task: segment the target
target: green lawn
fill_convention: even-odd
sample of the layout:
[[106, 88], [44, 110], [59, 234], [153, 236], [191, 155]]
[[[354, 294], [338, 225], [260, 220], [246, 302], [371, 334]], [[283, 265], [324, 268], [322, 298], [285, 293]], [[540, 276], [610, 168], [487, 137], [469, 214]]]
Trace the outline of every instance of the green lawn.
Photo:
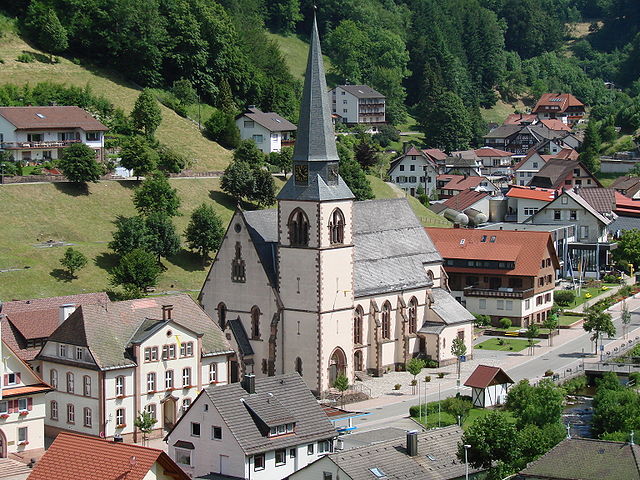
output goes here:
[[[473, 348], [478, 348], [486, 350], [508, 351], [519, 352], [529, 347], [528, 340], [524, 339], [520, 339], [510, 338], [504, 339], [492, 338], [481, 343]], [[505, 343], [502, 345], [498, 344], [501, 339]], [[534, 344], [538, 344], [540, 342], [535, 340]]]
[[[35, 53], [36, 58], [46, 60], [47, 56], [39, 52], [13, 33], [9, 32], [0, 39], [0, 57], [4, 63], [0, 64], [0, 84], [9, 83], [21, 85], [48, 81], [83, 87], [89, 85], [95, 94], [103, 96], [116, 106], [124, 109], [126, 113], [130, 112], [139, 93], [138, 87], [125, 80], [115, 72], [87, 65], [77, 65], [66, 58], [60, 56], [60, 63], [51, 64], [46, 61], [38, 61], [31, 63], [21, 63], [16, 61], [16, 57], [23, 52]], [[207, 140], [198, 130], [197, 124], [190, 120], [181, 117], [171, 110], [161, 105], [162, 122], [156, 133], [158, 139], [182, 152], [193, 160], [193, 169], [198, 171], [223, 170], [228, 164], [231, 158], [231, 153], [214, 142]], [[6, 21], [5, 17], [0, 16], [0, 20]]]
[[[428, 414], [425, 420], [425, 416], [413, 418], [430, 429], [457, 424], [458, 420], [450, 413], [442, 411], [438, 415], [437, 411], [434, 413]], [[478, 419], [483, 417], [495, 410], [491, 409], [472, 408], [463, 421], [462, 426], [465, 430], [470, 426]], [[508, 421], [515, 424], [515, 419], [511, 412], [503, 409]]]
[[[285, 36], [272, 33], [267, 33], [268, 37], [277, 43], [284, 56], [290, 71], [296, 78], [303, 79], [305, 74], [309, 47], [306, 36], [305, 38], [293, 35], [289, 35]], [[332, 73], [332, 65], [330, 60], [327, 56], [323, 56], [324, 60], [325, 70], [327, 74], [327, 81], [330, 87], [337, 84], [335, 76]]]
[[559, 318], [559, 325], [563, 326], [567, 326], [572, 324], [578, 321], [582, 318], [581, 316], [563, 315], [561, 315], [557, 318]]
[[502, 124], [508, 115], [516, 112], [516, 110], [521, 112], [525, 111], [525, 107], [523, 103], [519, 101], [514, 104], [509, 104], [499, 100], [494, 106], [488, 109], [481, 108], [481, 114], [484, 121]]
[[[567, 308], [571, 309], [581, 305], [588, 301], [592, 300], [597, 297], [610, 291], [610, 288], [620, 286], [616, 283], [612, 284], [610, 283], [606, 283], [602, 285], [608, 287], [608, 290], [602, 290], [601, 287], [597, 287], [581, 288], [579, 297], [577, 296], [578, 290], [574, 290], [576, 294], [576, 300]], [[588, 293], [591, 297], [587, 298]]]

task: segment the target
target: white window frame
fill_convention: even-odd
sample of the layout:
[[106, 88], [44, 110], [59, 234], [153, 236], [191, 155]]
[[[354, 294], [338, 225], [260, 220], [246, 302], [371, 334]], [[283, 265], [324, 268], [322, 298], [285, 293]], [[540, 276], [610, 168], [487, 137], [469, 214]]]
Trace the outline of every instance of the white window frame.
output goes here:
[[147, 392], [155, 392], [156, 390], [156, 380], [157, 382], [156, 374], [155, 372], [151, 372], [147, 374]]
[[190, 387], [191, 385], [191, 381], [192, 377], [191, 372], [191, 368], [189, 367], [185, 367], [182, 371], [182, 381], [183, 387]]
[[209, 383], [213, 383], [217, 382], [217, 365], [214, 361], [214, 363], [209, 364]]
[[[188, 449], [176, 448], [175, 450], [176, 454], [175, 456], [175, 460], [177, 464], [182, 465], [191, 466], [191, 454], [192, 450]], [[187, 463], [186, 463], [182, 460], [187, 459]]]
[[166, 371], [165, 372], [165, 389], [173, 389], [174, 387], [174, 374], [173, 370], [168, 370]]
[[126, 395], [125, 394], [125, 377], [121, 375], [115, 378], [115, 393], [117, 397]]

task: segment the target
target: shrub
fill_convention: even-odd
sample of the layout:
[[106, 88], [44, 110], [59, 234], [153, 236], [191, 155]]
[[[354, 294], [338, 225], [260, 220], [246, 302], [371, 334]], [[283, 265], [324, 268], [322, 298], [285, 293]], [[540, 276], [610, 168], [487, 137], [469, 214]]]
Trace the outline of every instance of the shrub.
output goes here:
[[544, 376], [547, 377], [553, 376], [554, 372], [551, 370], [549, 369], [544, 372]]
[[575, 292], [571, 290], [559, 290], [554, 292], [554, 299], [557, 304], [561, 306], [568, 306], [575, 301]]
[[449, 397], [443, 401], [442, 406], [444, 410], [451, 414], [455, 417], [460, 416], [464, 418], [469, 412], [473, 406], [471, 401], [462, 397]]
[[563, 387], [568, 394], [574, 394], [581, 390], [587, 386], [587, 379], [585, 375], [581, 375], [581, 376], [571, 379], [564, 383]]
[[438, 372], [437, 376], [441, 379], [444, 378], [445, 374], [445, 372]]
[[438, 368], [439, 364], [439, 362], [435, 360], [431, 359], [427, 359], [425, 362], [425, 367], [428, 368]]
[[500, 337], [497, 341], [498, 345], [502, 346], [505, 345], [505, 340], [501, 338]]
[[400, 391], [401, 385], [402, 384], [395, 384], [394, 386], [394, 390], [398, 391], [399, 389]]
[[610, 274], [606, 274], [605, 276], [604, 274], [603, 281], [606, 283], [617, 283], [619, 278], [614, 275]]
[[505, 329], [505, 330], [510, 328], [512, 326], [512, 322], [511, 319], [505, 317], [505, 318], [500, 319], [499, 323], [500, 323], [501, 328]]
[[416, 386], [418, 382], [415, 378], [414, 380], [411, 380], [411, 384], [410, 385], [412, 386]]
[[490, 323], [490, 318], [488, 315], [480, 314], [474, 314], [475, 318], [474, 325], [477, 327], [481, 327], [488, 326]]
[[426, 381], [424, 382], [430, 382], [431, 380], [431, 376], [427, 375], [424, 380]]
[[16, 59], [17, 61], [23, 63], [32, 63], [36, 60], [35, 59], [32, 54], [26, 53], [21, 53]]

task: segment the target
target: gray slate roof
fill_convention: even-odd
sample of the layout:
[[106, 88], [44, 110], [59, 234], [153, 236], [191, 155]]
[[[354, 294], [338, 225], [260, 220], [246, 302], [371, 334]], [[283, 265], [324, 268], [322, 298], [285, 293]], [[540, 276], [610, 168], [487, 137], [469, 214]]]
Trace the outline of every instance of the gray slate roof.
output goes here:
[[444, 289], [437, 288], [430, 291], [434, 301], [431, 305], [431, 309], [442, 318], [446, 325], [448, 325], [472, 321], [476, 318], [458, 302]]
[[287, 408], [274, 396], [269, 393], [262, 392], [250, 395], [244, 399], [245, 405], [267, 426], [271, 428], [289, 423], [297, 421], [289, 412]]
[[259, 423], [251, 414], [245, 403], [241, 399], [250, 399], [250, 395], [242, 387], [240, 383], [208, 387], [203, 391], [211, 400], [246, 455], [250, 455], [279, 448], [285, 448], [305, 443], [330, 439], [336, 436], [335, 429], [303, 380], [297, 373], [255, 379], [255, 392], [262, 398], [270, 392], [295, 421], [295, 433], [278, 437], [267, 437], [260, 429]]
[[295, 200], [324, 201], [350, 199], [355, 197], [343, 179], [339, 175], [337, 185], [328, 185], [319, 173], [313, 172], [313, 168], [310, 168], [308, 185], [296, 185], [294, 177], [290, 177], [277, 196], [278, 199]]
[[623, 232], [627, 230], [638, 229], [640, 230], [640, 218], [637, 217], [619, 216], [614, 220], [607, 226], [607, 230], [612, 234], [614, 234], [619, 231]]
[[[172, 321], [177, 325], [202, 335], [202, 355], [209, 355], [227, 353], [231, 351], [231, 347], [219, 327], [190, 296], [183, 294], [153, 298], [144, 298], [130, 301], [112, 302], [106, 305], [82, 305], [49, 337], [50, 341], [59, 342], [88, 347], [98, 367], [102, 369], [122, 368], [136, 364], [129, 351], [132, 341], [139, 338], [141, 330], [162, 318], [162, 305], [173, 305]], [[45, 358], [41, 354], [37, 358]]]
[[590, 204], [597, 211], [602, 214], [609, 214], [616, 208], [615, 191], [613, 188], [604, 188], [596, 187], [594, 188], [581, 188], [575, 191]]
[[277, 209], [265, 209], [267, 210], [249, 211], [242, 212], [248, 227], [248, 231], [263, 266], [272, 286], [278, 286], [277, 267], [277, 256], [278, 228]]
[[372, 88], [366, 85], [340, 85], [339, 87], [349, 93], [358, 98], [385, 98], [385, 96]]
[[[463, 477], [465, 473], [465, 464], [456, 458], [457, 448], [462, 436], [462, 429], [457, 426], [450, 426], [444, 428], [418, 433], [418, 456], [412, 457], [406, 454], [406, 436], [402, 435], [394, 439], [367, 446], [330, 454], [325, 458], [333, 462], [348, 474], [351, 480], [371, 480], [376, 478], [369, 469], [377, 467], [385, 473], [385, 479], [392, 480], [426, 479], [435, 480], [453, 479]], [[474, 468], [469, 472], [476, 472]], [[433, 461], [427, 455], [435, 459]]]
[[243, 356], [253, 355], [254, 352], [243, 324], [239, 318], [229, 320], [229, 325], [238, 345], [240, 352]]
[[512, 136], [518, 132], [522, 129], [522, 125], [515, 125], [510, 124], [506, 125], [502, 125], [494, 129], [487, 134], [482, 137], [484, 138], [506, 138]]
[[254, 107], [250, 107], [247, 112], [246, 112], [240, 116], [245, 116], [272, 132], [294, 131], [298, 128], [293, 124], [276, 113], [272, 112], [264, 112]]

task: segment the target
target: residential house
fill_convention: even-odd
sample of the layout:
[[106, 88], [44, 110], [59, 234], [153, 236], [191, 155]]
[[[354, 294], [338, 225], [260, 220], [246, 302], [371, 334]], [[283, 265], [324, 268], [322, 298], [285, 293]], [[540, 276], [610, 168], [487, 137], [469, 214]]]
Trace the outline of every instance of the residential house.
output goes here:
[[502, 405], [506, 402], [509, 386], [515, 383], [500, 367], [482, 365], [478, 365], [463, 385], [472, 388], [472, 400], [474, 407], [484, 408]]
[[513, 153], [498, 149], [489, 147], [483, 147], [474, 150], [475, 155], [479, 158], [482, 165], [481, 173], [486, 176], [508, 176], [512, 174]]
[[238, 209], [233, 216], [200, 293], [200, 302], [211, 316], [217, 317], [239, 352], [239, 364], [232, 366], [232, 374], [252, 372], [259, 376], [299, 372], [312, 391], [319, 394], [330, 388], [340, 373], [353, 382], [356, 372], [366, 371], [377, 376], [402, 365], [415, 355], [430, 357], [442, 364], [456, 362], [450, 348], [440, 347], [461, 334], [471, 352], [472, 315], [459, 305], [440, 285], [442, 274], [442, 259], [405, 198], [357, 201], [340, 175], [338, 154], [335, 142], [317, 27], [313, 24], [309, 68], [306, 75], [293, 160], [293, 175], [278, 193], [277, 208], [247, 212]]
[[555, 190], [532, 187], [522, 187], [513, 185], [509, 190], [506, 195], [508, 199], [508, 214], [511, 220], [515, 219], [516, 223], [522, 223], [528, 218], [536, 213], [547, 204], [555, 198], [556, 194]]
[[502, 318], [510, 318], [514, 325], [525, 327], [532, 323], [539, 323], [545, 320], [553, 304], [553, 291], [555, 287], [555, 273], [559, 263], [551, 236], [545, 232], [528, 232], [482, 229], [448, 229], [426, 228], [445, 261], [444, 266], [451, 294], [471, 312], [488, 315], [495, 324]]
[[294, 373], [256, 379], [253, 375], [247, 375], [241, 384], [235, 383], [223, 386], [207, 387], [201, 392], [186, 413], [166, 436], [170, 455], [190, 476], [197, 477], [211, 473], [237, 479], [272, 480], [286, 478], [323, 455], [332, 452], [337, 432], [299, 374]]
[[542, 95], [531, 112], [537, 115], [539, 120], [555, 119], [559, 120], [563, 123], [571, 126], [579, 122], [585, 116], [585, 105], [574, 96], [570, 94], [552, 93], [548, 93]]
[[438, 197], [442, 199], [449, 198], [462, 192], [471, 189], [488, 192], [493, 195], [499, 192], [498, 187], [485, 177], [479, 176], [471, 176], [451, 174], [443, 174], [436, 177], [436, 185]]
[[570, 189], [574, 187], [585, 188], [589, 188], [602, 187], [598, 179], [578, 160], [559, 159], [551, 159], [542, 167], [538, 173], [534, 175], [528, 185], [560, 191], [563, 189]]
[[547, 140], [535, 146], [514, 166], [514, 184], [523, 186], [529, 184], [534, 176], [541, 170], [548, 161], [553, 159], [566, 160], [577, 160], [579, 155], [573, 148], [561, 148], [562, 143]]
[[438, 173], [438, 167], [431, 156], [425, 151], [418, 149], [411, 145], [410, 148], [399, 157], [392, 161], [388, 173], [390, 180], [403, 190], [413, 196], [415, 196], [420, 186], [428, 196], [435, 195], [436, 178]]
[[[32, 362], [48, 338], [79, 305], [91, 305], [95, 304], [106, 305], [111, 301], [105, 292], [72, 295], [4, 302], [2, 311], [5, 315], [0, 321], [2, 338], [22, 360], [28, 363]], [[37, 370], [39, 365], [30, 365]]]
[[28, 162], [42, 162], [60, 158], [65, 147], [75, 143], [83, 143], [93, 149], [96, 153], [96, 158], [100, 161], [104, 160], [104, 133], [109, 129], [86, 111], [76, 106], [29, 106], [27, 107], [0, 107], [0, 151], [7, 151], [11, 153], [15, 161]]
[[263, 112], [254, 106], [249, 106], [247, 111], [236, 117], [236, 125], [240, 131], [240, 135], [243, 140], [248, 139], [252, 139], [263, 153], [280, 152], [282, 147], [287, 146], [292, 146], [294, 143], [293, 133], [297, 130], [296, 126], [276, 113], [270, 112]]
[[340, 116], [342, 122], [351, 125], [360, 124], [371, 125], [382, 124], [386, 123], [385, 110], [386, 97], [367, 85], [339, 85], [329, 91], [332, 113]]
[[11, 457], [15, 459], [23, 459], [28, 455], [43, 451], [45, 447], [44, 434], [45, 402], [45, 394], [52, 390], [13, 350], [6, 342], [0, 340], [0, 407], [0, 459]]
[[502, 125], [494, 129], [484, 136], [486, 146], [508, 151], [518, 155], [524, 155], [535, 145], [545, 140], [560, 139], [568, 134], [564, 131], [551, 130], [541, 123], [533, 125], [522, 125], [512, 124]]
[[540, 119], [540, 123], [549, 129], [549, 130], [571, 132], [572, 130], [570, 126], [560, 120], [556, 119]]
[[445, 168], [444, 173], [471, 176], [481, 176], [482, 166], [482, 162], [472, 149], [468, 151], [462, 151], [452, 152], [450, 156], [448, 156], [445, 162]]
[[640, 447], [632, 442], [618, 442], [584, 438], [575, 438], [567, 437], [538, 459], [530, 463], [515, 476], [515, 480], [594, 480], [613, 479], [640, 480]]
[[532, 114], [512, 113], [514, 114], [509, 114], [503, 123], [503, 125], [530, 125], [534, 124], [538, 122], [538, 118], [536, 114]]
[[[451, 480], [464, 478], [467, 467], [457, 456], [458, 446], [462, 440], [463, 430], [457, 426], [449, 426], [443, 428], [419, 432], [415, 430], [401, 434], [391, 439], [343, 451], [337, 451], [325, 456], [290, 476], [290, 480], [319, 480], [410, 479], [439, 480]], [[468, 472], [473, 475], [480, 471], [468, 465]]]
[[621, 176], [616, 179], [611, 186], [615, 190], [625, 196], [632, 199], [640, 199], [640, 177], [636, 176]]
[[583, 197], [573, 190], [566, 190], [528, 219], [527, 223], [550, 225], [576, 225], [575, 242], [569, 243], [566, 270], [568, 276], [579, 276], [579, 266], [581, 266], [584, 277], [599, 278], [602, 271], [612, 264], [611, 251], [616, 248], [617, 243], [609, 241], [607, 228], [613, 219], [605, 217], [589, 204]]
[[42, 375], [56, 389], [48, 396], [46, 427], [49, 435], [68, 430], [102, 437], [127, 436], [137, 441], [139, 433], [133, 423], [139, 411], [147, 411], [157, 420], [155, 435], [160, 434], [162, 429], [169, 429], [186, 409], [205, 385], [227, 384], [228, 357], [232, 352], [228, 342], [217, 325], [189, 295], [172, 295], [159, 298], [146, 298], [129, 301], [114, 302], [104, 305], [81, 305], [51, 334], [35, 360], [40, 362]]
[[128, 443], [116, 442], [75, 433], [65, 432], [58, 435], [43, 457], [36, 464], [28, 480], [76, 480], [80, 479], [109, 480], [190, 480], [189, 476], [161, 450]]

